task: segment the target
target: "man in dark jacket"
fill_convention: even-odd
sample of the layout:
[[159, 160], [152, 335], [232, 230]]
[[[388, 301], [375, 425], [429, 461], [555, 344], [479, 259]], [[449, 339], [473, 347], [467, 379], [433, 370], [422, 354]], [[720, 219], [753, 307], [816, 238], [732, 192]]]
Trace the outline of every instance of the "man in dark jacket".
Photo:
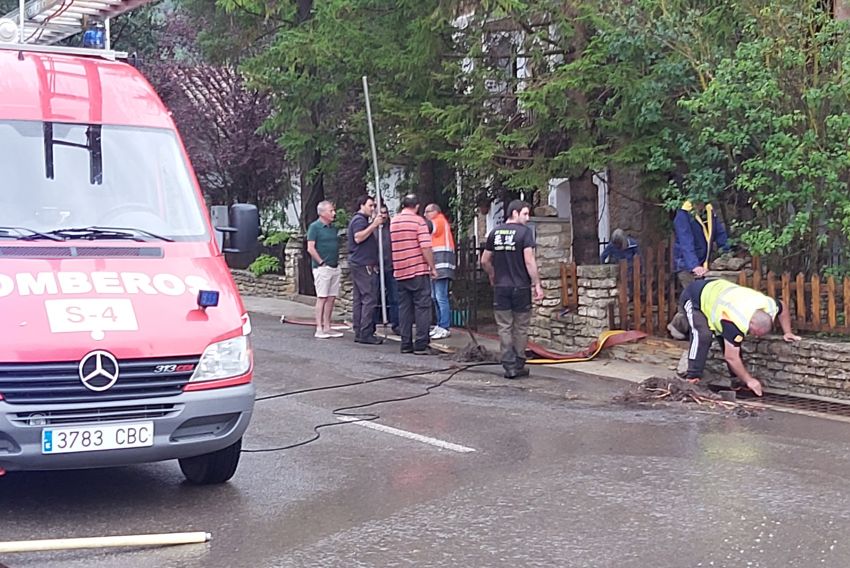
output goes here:
[[355, 334], [355, 342], [376, 345], [384, 341], [375, 335], [375, 328], [373, 320], [374, 310], [377, 303], [377, 294], [379, 286], [379, 252], [376, 231], [384, 222], [384, 217], [380, 214], [374, 215], [375, 203], [372, 197], [364, 195], [357, 199], [358, 212], [351, 219], [348, 228], [349, 263], [353, 289], [352, 324]]
[[[711, 204], [685, 201], [674, 217], [675, 242], [674, 247], [674, 269], [683, 290], [696, 279], [703, 278], [708, 271], [712, 249], [715, 244], [724, 252], [729, 250], [727, 233], [722, 223], [714, 212]], [[679, 331], [683, 326], [684, 312], [680, 310], [667, 327], [673, 337], [680, 340], [687, 338]]]
[[627, 236], [623, 230], [618, 228], [613, 231], [610, 242], [600, 255], [600, 260], [602, 264], [609, 263], [615, 264], [623, 260], [627, 260], [631, 268], [633, 258], [640, 254], [638, 242], [634, 239]]
[[683, 289], [696, 278], [702, 278], [708, 270], [710, 262], [711, 247], [716, 244], [723, 252], [728, 251], [727, 233], [722, 223], [714, 212], [711, 204], [693, 203], [685, 201], [674, 217], [675, 242], [674, 247], [674, 267]]

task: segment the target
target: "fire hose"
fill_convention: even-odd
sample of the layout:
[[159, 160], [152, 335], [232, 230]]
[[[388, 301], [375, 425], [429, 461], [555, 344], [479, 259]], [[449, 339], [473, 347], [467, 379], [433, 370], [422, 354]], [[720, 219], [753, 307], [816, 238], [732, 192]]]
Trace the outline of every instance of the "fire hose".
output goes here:
[[[526, 363], [540, 365], [592, 361], [604, 348], [641, 340], [648, 335], [641, 331], [610, 330], [604, 332], [585, 349], [572, 353], [562, 353], [550, 350], [534, 342], [529, 342], [527, 350], [537, 357], [528, 358]], [[313, 320], [300, 319], [281, 316], [281, 323], [310, 326], [315, 325]], [[473, 341], [477, 343], [476, 337], [498, 340], [497, 336], [474, 332], [466, 328], [454, 328], [464, 330], [469, 334]], [[346, 329], [350, 327], [346, 322], [336, 322], [331, 326], [335, 329]]]

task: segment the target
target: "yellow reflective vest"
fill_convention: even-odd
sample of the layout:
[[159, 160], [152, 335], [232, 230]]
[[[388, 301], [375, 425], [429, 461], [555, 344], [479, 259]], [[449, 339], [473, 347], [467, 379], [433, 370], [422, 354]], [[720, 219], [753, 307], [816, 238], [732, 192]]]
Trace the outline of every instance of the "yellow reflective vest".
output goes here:
[[718, 335], [722, 333], [722, 320], [730, 321], [744, 333], [748, 331], [750, 321], [756, 310], [763, 310], [774, 319], [778, 314], [779, 308], [775, 300], [753, 289], [735, 284], [725, 280], [715, 280], [706, 284], [702, 291], [700, 302], [700, 311], [707, 317], [709, 328]]

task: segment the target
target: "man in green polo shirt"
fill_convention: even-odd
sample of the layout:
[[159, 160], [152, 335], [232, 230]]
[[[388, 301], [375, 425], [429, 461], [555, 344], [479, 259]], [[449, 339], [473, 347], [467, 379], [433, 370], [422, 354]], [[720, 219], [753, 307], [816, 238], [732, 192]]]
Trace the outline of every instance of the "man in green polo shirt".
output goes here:
[[307, 251], [312, 259], [312, 269], [317, 298], [315, 311], [316, 329], [314, 337], [324, 339], [343, 336], [343, 333], [332, 330], [331, 325], [331, 320], [335, 299], [340, 289], [339, 247], [338, 230], [333, 224], [336, 214], [334, 204], [329, 201], [321, 201], [317, 207], [318, 219], [309, 225], [307, 233]]

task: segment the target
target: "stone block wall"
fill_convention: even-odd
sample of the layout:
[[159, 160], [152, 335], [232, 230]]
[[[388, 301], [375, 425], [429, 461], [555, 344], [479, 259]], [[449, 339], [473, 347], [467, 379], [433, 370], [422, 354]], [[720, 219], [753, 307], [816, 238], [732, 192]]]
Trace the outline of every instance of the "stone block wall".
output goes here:
[[350, 268], [348, 260], [348, 246], [346, 237], [342, 236], [340, 239], [340, 260], [339, 264], [341, 271], [340, 292], [335, 302], [335, 310], [339, 313], [343, 314], [346, 319], [351, 319], [353, 303], [353, 283], [350, 276]]
[[[787, 344], [778, 334], [758, 339], [748, 338], [742, 346], [744, 360], [753, 376], [764, 382], [768, 387], [800, 393], [850, 400], [850, 342], [845, 341], [804, 338], [800, 343]], [[719, 348], [713, 348], [709, 369], [717, 376], [727, 377], [728, 373]]]
[[277, 298], [287, 297], [295, 294], [296, 290], [293, 279], [287, 276], [268, 274], [257, 277], [248, 270], [231, 269], [231, 273], [241, 294], [264, 297]]
[[[562, 308], [561, 294], [560, 265], [556, 277], [541, 275], [545, 296], [541, 306], [535, 308], [530, 327], [530, 340], [557, 350], [573, 350], [586, 347], [609, 327], [609, 306], [613, 305], [617, 297], [617, 267], [612, 265], [590, 265], [577, 267], [579, 304], [577, 308], [566, 311]], [[542, 256], [538, 251], [538, 263]]]
[[275, 298], [284, 298], [291, 297], [298, 293], [299, 288], [298, 277], [299, 272], [298, 267], [302, 254], [303, 238], [294, 235], [287, 241], [284, 258], [284, 274], [268, 274], [257, 277], [249, 270], [231, 269], [231, 274], [241, 294]]

